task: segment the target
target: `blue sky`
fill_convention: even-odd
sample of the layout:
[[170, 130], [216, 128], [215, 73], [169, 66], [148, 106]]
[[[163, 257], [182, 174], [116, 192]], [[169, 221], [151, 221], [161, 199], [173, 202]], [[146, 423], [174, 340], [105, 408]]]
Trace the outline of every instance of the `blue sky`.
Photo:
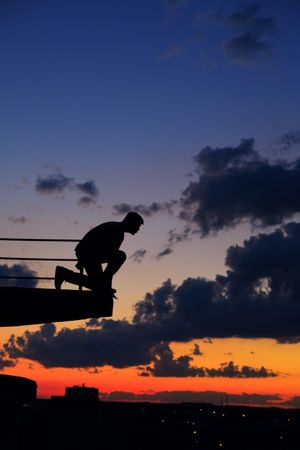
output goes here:
[[[107, 220], [121, 220], [116, 210], [137, 209], [145, 215], [145, 226], [137, 236], [127, 238], [123, 246], [129, 257], [142, 250], [140, 262], [130, 257], [116, 278], [116, 286], [121, 299], [114, 318], [132, 318], [132, 307], [150, 291], [154, 291], [169, 278], [179, 286], [188, 277], [213, 279], [217, 274], [226, 275], [225, 257], [235, 276], [245, 254], [255, 256], [274, 241], [281, 245], [284, 234], [296, 240], [298, 228], [244, 243], [259, 233], [273, 233], [275, 228], [297, 219], [300, 209], [296, 196], [298, 165], [287, 165], [299, 158], [299, 72], [298, 55], [300, 7], [298, 1], [222, 1], [204, 0], [94, 1], [5, 1], [0, 6], [0, 43], [1, 81], [0, 88], [1, 208], [0, 227], [2, 237], [80, 238], [89, 228]], [[73, 248], [3, 245], [3, 253], [73, 257]], [[243, 246], [238, 257], [233, 250], [227, 255], [227, 248], [236, 244]], [[232, 283], [232, 274], [219, 282]], [[249, 337], [257, 337], [258, 330], [250, 330]], [[268, 328], [267, 337], [274, 337], [274, 330]], [[46, 270], [36, 264], [34, 269], [41, 273]], [[46, 271], [49, 276], [54, 270], [49, 266]], [[177, 218], [180, 212], [186, 213], [183, 219]], [[165, 256], [156, 258], [164, 250]]]
[[[3, 2], [1, 13], [0, 55], [2, 64], [0, 94], [1, 102], [0, 117], [2, 164], [1, 189], [5, 206], [2, 221], [3, 232], [10, 234], [14, 224], [17, 234], [23, 232], [19, 222], [7, 219], [25, 217], [24, 234], [57, 235], [65, 229], [72, 238], [82, 235], [86, 228], [113, 217], [113, 205], [124, 202], [133, 205], [166, 202], [179, 198], [191, 179], [188, 175], [196, 169], [193, 157], [204, 147], [238, 146], [241, 139], [255, 138], [258, 152], [271, 159], [281, 157], [292, 159], [298, 152], [294, 145], [283, 155], [274, 153], [274, 141], [287, 133], [298, 133], [299, 69], [296, 60], [299, 33], [297, 20], [299, 9], [297, 2], [235, 2], [153, 0], [148, 2], [131, 1], [95, 2], [44, 1], [42, 5], [37, 2]], [[59, 195], [43, 195], [36, 190], [37, 178], [59, 175], [71, 178], [75, 184], [92, 181], [99, 192], [88, 209], [77, 204], [79, 197], [69, 188]], [[161, 214], [151, 220], [151, 229], [163, 229], [161, 241], [169, 229], [178, 227], [176, 218]]]
[[[0, 51], [2, 64], [0, 94], [2, 106], [0, 110], [1, 144], [3, 156], [1, 184], [6, 213], [2, 217], [3, 228], [10, 234], [12, 222], [6, 219], [25, 217], [30, 223], [30, 231], [23, 227], [27, 234], [36, 233], [40, 236], [58, 234], [65, 228], [72, 237], [79, 237], [86, 228], [113, 216], [112, 205], [124, 202], [134, 205], [177, 200], [190, 181], [188, 175], [196, 168], [192, 158], [204, 147], [238, 146], [241, 139], [254, 137], [259, 152], [274, 159], [273, 141], [286, 133], [298, 132], [298, 89], [299, 68], [295, 62], [298, 38], [297, 14], [299, 10], [296, 2], [261, 2], [167, 1], [157, 0], [148, 2], [130, 1], [96, 2], [68, 1], [36, 3], [4, 2], [2, 8]], [[100, 193], [89, 209], [78, 206], [74, 192], [65, 192], [62, 196], [40, 195], [35, 188], [38, 177], [48, 177], [59, 173], [79, 184], [92, 180]], [[255, 41], [238, 46], [238, 57], [224, 51], [227, 42], [250, 32]], [[151, 220], [151, 228], [177, 228], [176, 219], [159, 215], [159, 221]], [[283, 157], [291, 158], [296, 148], [292, 148]], [[70, 226], [75, 220], [80, 226]]]

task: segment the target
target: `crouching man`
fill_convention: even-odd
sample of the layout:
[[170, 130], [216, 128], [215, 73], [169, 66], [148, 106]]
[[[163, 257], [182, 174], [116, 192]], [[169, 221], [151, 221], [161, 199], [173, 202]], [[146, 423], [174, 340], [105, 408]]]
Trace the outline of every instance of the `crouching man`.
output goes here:
[[[75, 251], [78, 261], [76, 265], [78, 269], [85, 270], [86, 275], [74, 272], [61, 266], [56, 266], [55, 277], [55, 288], [60, 290], [61, 286], [64, 281], [93, 290], [112, 290], [112, 278], [126, 260], [126, 254], [120, 248], [123, 241], [125, 233], [136, 234], [144, 222], [143, 218], [137, 212], [129, 212], [121, 222], [106, 222], [99, 225], [89, 231], [76, 246]], [[107, 264], [105, 270], [103, 270], [102, 264]]]

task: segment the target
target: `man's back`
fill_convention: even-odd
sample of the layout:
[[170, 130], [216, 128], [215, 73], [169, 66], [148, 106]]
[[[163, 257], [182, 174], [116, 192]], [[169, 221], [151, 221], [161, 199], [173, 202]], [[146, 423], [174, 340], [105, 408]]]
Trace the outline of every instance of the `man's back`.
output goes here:
[[77, 246], [75, 250], [78, 257], [83, 258], [102, 260], [107, 258], [119, 249], [124, 239], [124, 228], [122, 222], [107, 222], [97, 226], [89, 231], [82, 239]]

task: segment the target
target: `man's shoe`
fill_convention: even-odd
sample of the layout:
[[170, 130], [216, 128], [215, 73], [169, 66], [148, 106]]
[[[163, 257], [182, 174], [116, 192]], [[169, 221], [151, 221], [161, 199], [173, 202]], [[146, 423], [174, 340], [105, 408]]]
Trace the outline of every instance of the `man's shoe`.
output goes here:
[[55, 288], [58, 290], [62, 289], [61, 288], [62, 283], [65, 281], [65, 273], [68, 270], [61, 266], [56, 266], [55, 275], [55, 282], [54, 280]]

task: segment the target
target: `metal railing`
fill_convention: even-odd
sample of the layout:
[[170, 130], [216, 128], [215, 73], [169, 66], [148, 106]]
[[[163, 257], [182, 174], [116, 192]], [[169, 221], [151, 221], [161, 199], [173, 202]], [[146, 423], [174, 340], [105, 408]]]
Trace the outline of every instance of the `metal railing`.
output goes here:
[[[78, 260], [75, 258], [41, 258], [33, 257], [33, 258], [10, 256], [0, 256], [0, 260], [31, 261], [45, 261], [74, 262]], [[79, 239], [47, 239], [25, 238], [0, 238], [0, 241], [13, 241], [36, 242], [79, 242]], [[41, 280], [54, 280], [54, 277], [46, 277], [14, 275], [0, 275], [0, 279], [8, 279]], [[82, 286], [79, 286], [79, 290], [82, 290]], [[79, 272], [82, 273], [82, 271]]]

